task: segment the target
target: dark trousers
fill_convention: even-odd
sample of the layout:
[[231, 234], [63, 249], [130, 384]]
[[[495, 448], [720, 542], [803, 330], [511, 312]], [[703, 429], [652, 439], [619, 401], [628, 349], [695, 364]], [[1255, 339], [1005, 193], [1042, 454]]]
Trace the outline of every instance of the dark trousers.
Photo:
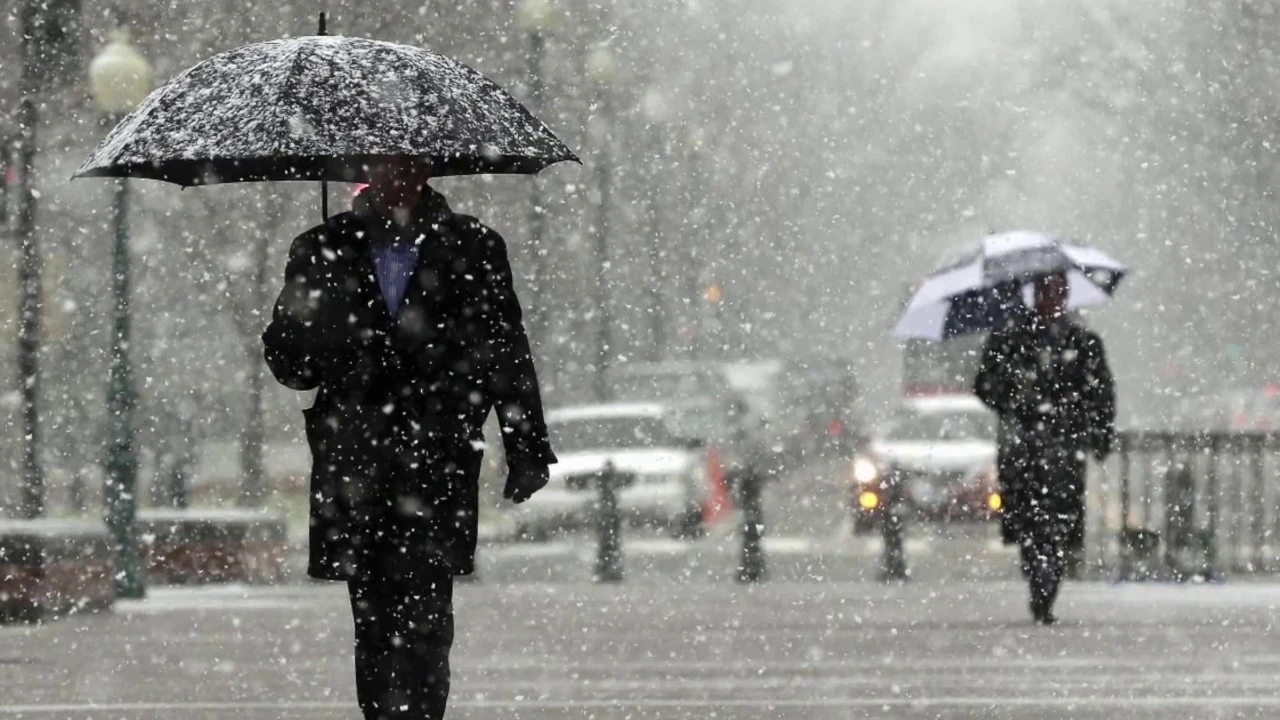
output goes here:
[[1068, 569], [1070, 554], [1077, 552], [1083, 533], [1083, 460], [1073, 451], [1056, 447], [1045, 449], [1026, 459], [1023, 465], [1025, 482], [1017, 498], [1021, 519], [1017, 527], [1023, 574], [1029, 582], [1032, 605], [1043, 609], [1046, 613], [1051, 611], [1063, 578]]
[[1031, 527], [1024, 528], [1020, 545], [1023, 573], [1029, 582], [1032, 605], [1042, 607], [1045, 612], [1051, 611], [1067, 566], [1066, 555], [1067, 549], [1065, 539], [1061, 534], [1053, 532], [1052, 523], [1033, 523]]
[[450, 685], [449, 653], [455, 635], [452, 602], [453, 578], [448, 569], [429, 567], [377, 573], [348, 583], [354, 617], [356, 682], [358, 701], [366, 720], [440, 720], [444, 717]]

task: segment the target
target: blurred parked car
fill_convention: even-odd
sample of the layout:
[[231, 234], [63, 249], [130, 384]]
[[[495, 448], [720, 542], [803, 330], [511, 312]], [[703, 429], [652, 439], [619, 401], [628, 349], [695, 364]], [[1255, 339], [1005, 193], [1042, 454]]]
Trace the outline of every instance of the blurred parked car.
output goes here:
[[695, 536], [702, 528], [704, 503], [713, 489], [710, 481], [720, 468], [712, 466], [714, 456], [701, 433], [707, 431], [700, 425], [691, 430], [688, 415], [658, 403], [584, 405], [548, 411], [547, 427], [560, 462], [552, 466], [550, 484], [513, 511], [517, 529], [521, 537], [542, 539], [556, 531], [583, 527], [594, 522], [598, 496], [598, 477], [608, 463], [613, 465], [623, 484], [618, 495], [619, 508], [628, 523], [664, 528], [677, 537]]
[[744, 401], [757, 419], [771, 418], [776, 412], [778, 378], [783, 368], [783, 362], [773, 359], [765, 359], [726, 363], [720, 367], [733, 391]]
[[856, 376], [851, 362], [836, 357], [786, 360], [776, 376], [773, 409], [769, 418], [771, 431], [781, 444], [789, 462], [801, 463], [835, 457], [850, 457], [856, 447], [861, 431], [858, 413]]
[[973, 396], [957, 395], [914, 398], [904, 401], [852, 462], [849, 485], [855, 532], [867, 532], [879, 522], [891, 492], [898, 491], [909, 512], [922, 519], [945, 520], [957, 519], [980, 520], [994, 518], [1001, 507], [995, 468], [996, 450], [996, 417]]

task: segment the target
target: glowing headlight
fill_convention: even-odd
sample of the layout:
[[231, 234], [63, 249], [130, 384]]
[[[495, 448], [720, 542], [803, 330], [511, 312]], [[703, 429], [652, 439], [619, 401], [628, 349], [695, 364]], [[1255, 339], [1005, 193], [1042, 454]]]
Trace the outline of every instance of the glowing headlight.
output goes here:
[[864, 491], [859, 494], [858, 501], [861, 508], [868, 511], [875, 510], [880, 504], [879, 496], [875, 492], [869, 491]]
[[879, 466], [872, 460], [864, 456], [860, 456], [854, 459], [853, 468], [853, 477], [856, 482], [862, 485], [870, 484], [878, 479], [880, 474]]

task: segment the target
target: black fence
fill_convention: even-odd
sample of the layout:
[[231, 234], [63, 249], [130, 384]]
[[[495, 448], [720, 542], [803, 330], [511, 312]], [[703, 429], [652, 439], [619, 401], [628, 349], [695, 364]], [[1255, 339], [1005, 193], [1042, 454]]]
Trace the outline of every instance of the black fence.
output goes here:
[[1117, 456], [1094, 478], [1094, 497], [1090, 504], [1097, 541], [1093, 543], [1101, 566], [1121, 578], [1215, 579], [1225, 574], [1280, 573], [1280, 436], [1280, 432], [1173, 432], [1127, 431], [1120, 434]]

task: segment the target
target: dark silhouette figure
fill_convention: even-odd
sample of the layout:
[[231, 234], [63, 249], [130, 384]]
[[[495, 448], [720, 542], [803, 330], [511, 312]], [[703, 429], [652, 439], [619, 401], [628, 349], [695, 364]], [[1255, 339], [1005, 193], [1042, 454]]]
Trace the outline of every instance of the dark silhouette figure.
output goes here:
[[348, 582], [355, 624], [355, 662], [359, 705], [368, 720], [391, 718], [438, 719], [444, 716], [449, 687], [449, 653], [453, 638], [453, 576], [473, 573], [477, 531], [478, 481], [482, 455], [482, 425], [491, 408], [498, 413], [509, 470], [505, 496], [520, 503], [546, 484], [553, 454], [548, 441], [535, 372], [503, 239], [474, 218], [453, 213], [444, 199], [426, 186], [430, 169], [412, 160], [389, 160], [371, 169], [371, 181], [352, 212], [342, 213], [297, 238], [291, 247], [284, 287], [263, 338], [267, 363], [279, 382], [295, 390], [318, 389], [314, 406], [303, 412], [312, 454], [309, 575]]
[[974, 393], [1000, 416], [998, 467], [1003, 504], [1002, 533], [1007, 543], [1017, 543], [1021, 550], [1023, 572], [1030, 582], [1032, 615], [1038, 623], [1054, 623], [1053, 606], [1071, 554], [1080, 552], [1083, 546], [1086, 457], [1089, 453], [1102, 460], [1110, 453], [1114, 440], [1115, 396], [1113, 382], [1100, 337], [1065, 315], [1069, 285], [1064, 275], [1048, 275], [1035, 281], [1036, 310], [993, 332], [987, 341]]
[[741, 511], [742, 539], [737, 579], [741, 582], [762, 582], [767, 574], [763, 543], [766, 529], [763, 492], [770, 475], [775, 472], [773, 454], [764, 437], [765, 433], [762, 419], [754, 415], [744, 399], [734, 397], [728, 403], [729, 432], [722, 449], [727, 479], [734, 492], [734, 499]]

